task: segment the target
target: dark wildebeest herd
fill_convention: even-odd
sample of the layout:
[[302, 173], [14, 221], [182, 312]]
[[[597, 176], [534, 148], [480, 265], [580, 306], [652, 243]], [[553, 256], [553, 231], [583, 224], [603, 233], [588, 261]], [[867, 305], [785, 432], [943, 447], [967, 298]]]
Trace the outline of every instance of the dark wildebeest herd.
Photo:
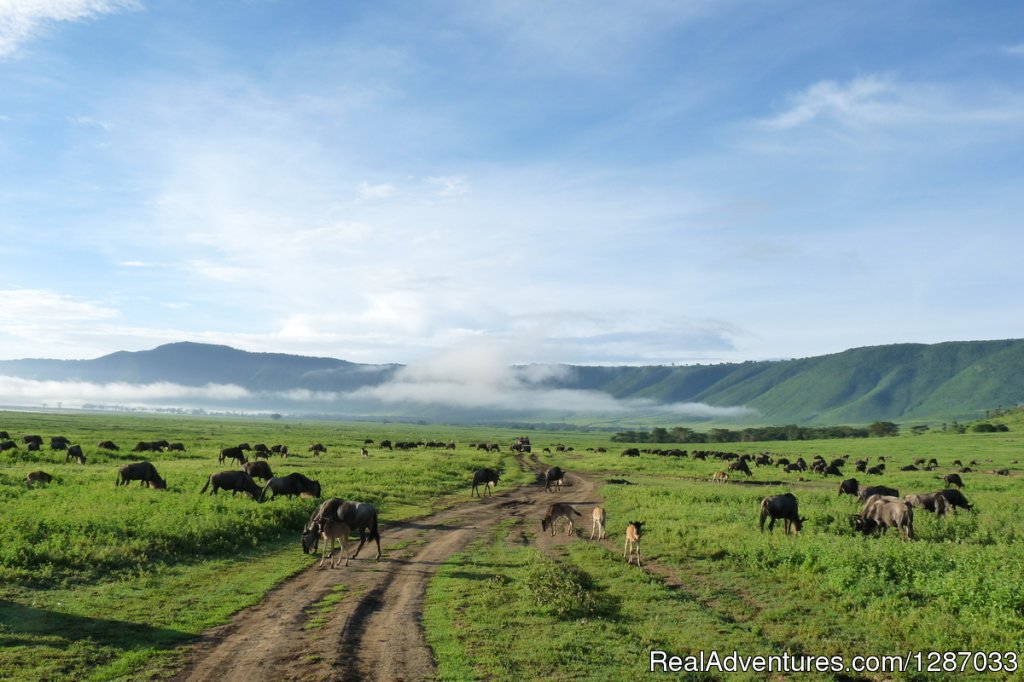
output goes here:
[[[903, 539], [914, 539], [914, 510], [944, 517], [958, 509], [973, 510], [962, 491], [966, 484], [960, 474], [973, 471], [956, 460], [959, 470], [939, 477], [946, 487], [932, 492], [916, 492], [901, 496], [897, 489], [879, 484], [863, 485], [855, 477], [841, 480], [838, 493], [858, 499], [859, 512], [850, 516], [850, 524], [857, 533], [880, 535], [894, 527]], [[272, 455], [288, 456], [287, 446], [244, 443], [219, 449], [218, 463], [233, 462], [241, 468], [211, 473], [199, 493], [217, 494], [220, 490], [245, 494], [258, 503], [282, 496], [322, 497], [321, 483], [297, 471], [277, 477], [267, 460]], [[377, 543], [377, 560], [381, 555], [377, 510], [370, 504], [331, 497], [321, 504], [304, 525], [300, 538], [303, 551], [313, 554], [322, 546], [321, 568], [334, 553], [335, 543], [340, 543], [338, 557], [330, 563], [334, 568], [357, 556], [367, 540]], [[743, 474], [740, 484], [753, 477], [751, 466], [779, 466], [786, 472], [808, 472], [841, 478], [847, 457], [827, 461], [817, 455], [809, 465], [801, 456], [792, 461], [765, 453], [755, 456], [709, 451], [693, 451], [692, 458], [703, 460], [718, 458], [724, 460], [725, 470], [716, 472], [711, 480], [728, 484], [731, 475]], [[785, 534], [799, 533], [808, 519], [800, 515], [797, 497], [790, 492], [764, 497], [759, 504], [759, 527], [763, 533], [767, 521], [769, 533], [781, 519]], [[139, 461], [119, 467], [115, 484], [118, 488], [135, 482], [155, 490], [167, 490], [167, 483], [151, 461]], [[583, 515], [569, 502], [551, 503], [541, 521], [541, 531], [555, 535], [555, 522], [566, 521], [566, 535], [574, 536], [574, 522]], [[474, 469], [471, 479], [471, 497], [490, 497], [504, 473], [495, 467]], [[640, 565], [639, 543], [645, 522], [631, 520], [626, 526], [624, 558]], [[538, 474], [546, 492], [561, 493], [569, 484], [565, 470], [555, 465]], [[66, 451], [65, 462], [87, 463], [83, 447], [57, 435], [49, 441], [50, 449]], [[131, 452], [185, 451], [185, 445], [162, 440], [137, 442]], [[884, 476], [886, 468], [884, 456], [872, 465], [865, 459], [855, 462], [856, 471], [867, 476]], [[606, 536], [604, 508], [593, 506], [591, 539], [602, 540]], [[676, 457], [692, 456], [686, 450], [642, 450], [628, 447], [621, 455], [638, 458], [643, 452]], [[55, 477], [43, 471], [34, 471], [25, 476], [28, 486], [51, 483]], [[919, 459], [912, 465], [901, 467], [902, 471], [932, 471], [938, 466], [938, 461]], [[532, 452], [527, 438], [519, 438], [509, 449], [521, 456]], [[45, 440], [33, 434], [22, 439], [28, 450], [38, 450]], [[19, 447], [5, 432], [0, 432], [0, 451]], [[114, 453], [121, 449], [115, 442], [106, 439], [97, 444], [98, 449]], [[321, 459], [328, 449], [317, 442], [307, 449], [311, 456]], [[357, 532], [361, 541], [352, 556], [348, 556], [349, 537]], [[496, 444], [474, 443], [473, 448], [489, 451], [501, 450]], [[454, 441], [438, 441], [427, 446], [454, 449]], [[425, 444], [401, 441], [396, 449], [412, 449]], [[375, 442], [368, 438], [359, 450], [364, 458], [370, 454], [365, 445]], [[393, 442], [382, 439], [379, 448], [395, 449]], [[1009, 476], [1009, 469], [992, 472]], [[561, 446], [559, 451], [572, 451]]]

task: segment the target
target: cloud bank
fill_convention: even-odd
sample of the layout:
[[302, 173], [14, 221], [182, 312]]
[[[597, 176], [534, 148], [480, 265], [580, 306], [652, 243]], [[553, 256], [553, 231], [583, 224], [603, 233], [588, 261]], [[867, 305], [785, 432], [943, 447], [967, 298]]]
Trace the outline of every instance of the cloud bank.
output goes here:
[[8, 58], [16, 54], [22, 45], [42, 33], [48, 25], [58, 22], [75, 22], [128, 9], [135, 9], [139, 7], [138, 3], [132, 0], [2, 0], [0, 4], [0, 59]]

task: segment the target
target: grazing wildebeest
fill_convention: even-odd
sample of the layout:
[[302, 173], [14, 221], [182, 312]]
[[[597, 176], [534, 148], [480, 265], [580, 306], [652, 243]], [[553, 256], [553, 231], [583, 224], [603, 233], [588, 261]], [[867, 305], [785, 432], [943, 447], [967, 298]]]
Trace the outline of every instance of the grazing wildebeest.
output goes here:
[[244, 463], [242, 469], [254, 479], [259, 478], [266, 481], [273, 477], [272, 471], [267, 461], [263, 460], [256, 460]]
[[952, 507], [965, 509], [969, 511], [973, 509], [973, 505], [971, 505], [961, 491], [951, 488], [947, 488], [937, 492], [943, 496]]
[[120, 468], [116, 482], [116, 486], [126, 485], [131, 481], [139, 480], [141, 485], [148, 485], [152, 488], [157, 489], [166, 489], [166, 482], [161, 478], [153, 464], [147, 461], [143, 461], [126, 465]]
[[545, 474], [545, 491], [550, 492], [553, 485], [560, 491], [563, 484], [565, 473], [560, 467], [556, 466], [548, 469]]
[[33, 471], [26, 475], [26, 481], [27, 485], [32, 486], [33, 483], [50, 483], [53, 479], [52, 475], [42, 471]]
[[41, 447], [43, 440], [40, 435], [24, 435], [23, 438], [23, 444], [37, 443]]
[[5, 451], [11, 449], [17, 449], [18, 447], [15, 441], [9, 439], [0, 441], [0, 452]]
[[41, 447], [40, 443], [33, 441], [26, 444], [26, 449], [30, 452], [39, 451]]
[[880, 475], [884, 472], [885, 466], [884, 464], [878, 464], [878, 465], [871, 467], [867, 469], [866, 473], [873, 475]]
[[716, 471], [712, 476], [712, 481], [717, 482], [723, 483], [728, 481], [729, 477], [728, 473], [724, 471]]
[[899, 470], [904, 471], [918, 471], [919, 469], [916, 465], [910, 464], [912, 465], [907, 465], [904, 466]]
[[779, 495], [764, 497], [760, 505], [760, 529], [763, 533], [765, 520], [770, 519], [768, 527], [769, 532], [773, 531], [775, 521], [781, 518], [784, 522], [784, 532], [789, 535], [792, 527], [793, 532], [799, 532], [805, 519], [799, 516], [797, 499], [791, 492]]
[[565, 518], [568, 522], [567, 535], [572, 535], [574, 524], [572, 515], [583, 516], [569, 504], [564, 503], [557, 503], [549, 506], [546, 514], [541, 521], [542, 531], [547, 531], [549, 528], [552, 536], [555, 535], [554, 523], [557, 518]]
[[639, 449], [634, 447], [635, 448], [628, 448], [623, 450], [620, 456], [631, 457], [639, 457], [640, 453]]
[[340, 521], [354, 530], [358, 530], [360, 537], [360, 543], [351, 558], [355, 558], [359, 553], [367, 539], [375, 541], [377, 548], [376, 561], [381, 557], [380, 538], [378, 527], [378, 513], [375, 507], [365, 502], [348, 501], [335, 498], [330, 498], [320, 505], [318, 509], [311, 518], [310, 526], [325, 519], [334, 519]]
[[263, 443], [258, 443], [253, 446], [254, 458], [261, 458], [259, 457], [268, 458], [271, 450]]
[[942, 480], [943, 480], [947, 488], [951, 487], [955, 485], [959, 488], [963, 488], [964, 484], [960, 476], [956, 473], [952, 473], [944, 476]]
[[244, 465], [247, 460], [243, 451], [240, 447], [229, 447], [221, 449], [217, 462], [222, 463], [227, 459], [235, 459], [240, 465]]
[[265, 498], [267, 490], [271, 491], [275, 497], [279, 495], [295, 496], [300, 495], [309, 495], [318, 499], [321, 495], [321, 487], [319, 481], [311, 479], [298, 472], [293, 472], [287, 476], [271, 478], [264, 487], [260, 497], [261, 503]]
[[861, 489], [857, 501], [864, 502], [873, 495], [889, 496], [898, 498], [899, 494], [898, 490], [884, 486], [868, 486], [868, 487]]
[[998, 469], [993, 471], [994, 474], [1002, 476], [1009, 476], [1011, 471], [1007, 468], [1001, 468], [1003, 469]]
[[331, 568], [338, 568], [344, 555], [345, 566], [348, 566], [349, 558], [347, 553], [350, 542], [349, 537], [351, 533], [350, 527], [338, 519], [332, 518], [324, 518], [308, 526], [302, 533], [301, 542], [304, 553], [312, 554], [316, 552], [319, 541], [324, 541], [324, 548], [319, 567], [323, 567], [324, 563], [333, 552], [335, 539], [339, 541], [340, 547], [338, 556], [331, 562]]
[[120, 449], [114, 442], [109, 440], [105, 440], [98, 443], [97, 447], [101, 449], [116, 451]]
[[872, 495], [865, 503], [859, 515], [854, 515], [851, 520], [855, 529], [865, 534], [873, 532], [884, 534], [889, 527], [894, 527], [899, 529], [901, 536], [904, 540], [913, 539], [913, 506], [895, 496]]
[[596, 533], [598, 541], [606, 537], [605, 526], [606, 514], [604, 508], [599, 506], [595, 506], [592, 511], [592, 533], [589, 539], [593, 540]]
[[624, 558], [627, 558], [627, 564], [631, 563], [634, 550], [637, 558], [637, 566], [641, 565], [639, 546], [639, 540], [642, 534], [642, 527], [645, 522], [639, 521], [630, 521], [627, 525], [625, 538]]
[[186, 450], [185, 445], [181, 442], [175, 442], [167, 444], [166, 448], [169, 451], [180, 451], [182, 452]]
[[81, 464], [85, 464], [86, 458], [80, 445], [76, 444], [67, 448], [66, 455], [66, 462], [74, 459]]
[[238, 470], [230, 470], [212, 474], [199, 493], [205, 493], [207, 489], [212, 486], [211, 495], [216, 494], [220, 489], [231, 490], [233, 496], [238, 492], [248, 493], [253, 499], [259, 501], [261, 496], [261, 490], [248, 473]]
[[927, 511], [935, 513], [937, 516], [944, 517], [951, 507], [947, 500], [939, 492], [924, 494], [909, 494], [904, 497], [904, 500], [915, 508], [923, 509]]
[[252, 447], [247, 443], [242, 443], [237, 446], [240, 450], [246, 451], [251, 451]]
[[748, 476], [752, 476], [752, 473], [750, 469], [745, 460], [741, 460], [731, 461], [727, 468], [731, 471], [736, 471], [745, 473]]
[[50, 438], [50, 446], [51, 450], [65, 450], [71, 442], [66, 437], [60, 436], [55, 436]]
[[327, 452], [327, 448], [321, 443], [316, 443], [308, 447], [308, 452], [312, 453], [312, 455], [319, 458], [322, 454]]
[[846, 494], [857, 497], [859, 490], [859, 481], [854, 478], [846, 479], [841, 482], [838, 493], [840, 495]]
[[474, 495], [481, 497], [483, 496], [478, 492], [478, 486], [483, 485], [485, 491], [487, 495], [491, 495], [490, 488], [498, 484], [501, 472], [488, 468], [476, 469], [473, 476], [472, 483], [471, 497]]

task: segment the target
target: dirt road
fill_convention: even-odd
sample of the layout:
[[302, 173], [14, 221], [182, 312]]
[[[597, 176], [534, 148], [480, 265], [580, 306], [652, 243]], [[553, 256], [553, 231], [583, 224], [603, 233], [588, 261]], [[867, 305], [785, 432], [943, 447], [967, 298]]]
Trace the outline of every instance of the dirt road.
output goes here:
[[[174, 680], [205, 681], [307, 680], [414, 681], [429, 678], [435, 671], [433, 657], [424, 637], [421, 621], [426, 586], [441, 564], [451, 555], [487, 533], [498, 522], [519, 516], [539, 532], [539, 521], [550, 503], [561, 501], [578, 505], [589, 533], [589, 506], [596, 503], [593, 482], [570, 473], [567, 480], [571, 484], [560, 492], [545, 492], [542, 483], [499, 492], [489, 497], [471, 501], [416, 521], [381, 526], [383, 556], [380, 562], [373, 561], [374, 552], [367, 545], [349, 567], [320, 569], [315, 565], [271, 591], [261, 603], [237, 614], [229, 624], [208, 632], [190, 651], [185, 668]], [[323, 601], [341, 582], [347, 587], [342, 599], [326, 609]], [[534, 458], [520, 460], [521, 465], [541, 472], [544, 466]], [[564, 541], [546, 535], [538, 540], [544, 544]]]

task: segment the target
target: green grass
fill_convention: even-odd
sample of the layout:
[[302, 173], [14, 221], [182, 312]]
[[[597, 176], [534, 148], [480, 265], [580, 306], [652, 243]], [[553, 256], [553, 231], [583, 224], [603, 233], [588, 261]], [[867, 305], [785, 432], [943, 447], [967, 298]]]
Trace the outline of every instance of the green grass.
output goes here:
[[[858, 537], [847, 523], [858, 504], [836, 494], [838, 480], [755, 467], [753, 480], [771, 485], [713, 484], [708, 479], [724, 463], [656, 456], [619, 457], [624, 444], [611, 444], [605, 432], [529, 431], [536, 451], [566, 443], [574, 452], [542, 454], [544, 461], [605, 480], [624, 479], [633, 485], [603, 485], [612, 549], [578, 540], [549, 557], [529, 542], [535, 528], [503, 525], [491, 538], [448, 560], [429, 588], [424, 624], [443, 679], [622, 679], [644, 674], [652, 648], [682, 656], [707, 651], [770, 655], [785, 652], [819, 655], [887, 654], [912, 650], [1024, 650], [1024, 549], [1024, 470], [1018, 417], [1009, 415], [1010, 433], [904, 435], [897, 438], [688, 446], [788, 456], [888, 458], [889, 474], [858, 479], [897, 487], [904, 494], [938, 489], [952, 459], [979, 460], [978, 473], [965, 474], [966, 494], [979, 510], [942, 520], [918, 512], [916, 542]], [[0, 428], [21, 434], [65, 435], [84, 446], [88, 464], [64, 464], [62, 453], [11, 451], [0, 454], [0, 679], [116, 679], [173, 666], [179, 646], [263, 597], [269, 589], [315, 560], [300, 553], [297, 532], [318, 501], [287, 498], [260, 505], [243, 496], [198, 494], [209, 473], [231, 467], [215, 462], [219, 448], [243, 442], [286, 443], [296, 456], [270, 460], [276, 474], [301, 471], [322, 481], [325, 495], [370, 501], [379, 507], [384, 524], [421, 515], [469, 499], [470, 471], [480, 465], [504, 467], [502, 487], [533, 481], [507, 453], [483, 453], [467, 446], [475, 440], [507, 444], [521, 432], [494, 428], [135, 416], [0, 413]], [[109, 438], [127, 448], [138, 441], [165, 438], [186, 443], [187, 452], [148, 455], [169, 482], [169, 491], [113, 486], [118, 466], [144, 457], [97, 452], [95, 442]], [[763, 496], [785, 491], [796, 493], [808, 522], [799, 537], [757, 532], [758, 503]], [[646, 520], [643, 559], [660, 567], [655, 575], [624, 564], [620, 545], [627, 520]], [[357, 452], [365, 440], [457, 440], [458, 450], [391, 452], [371, 446], [368, 460]], [[330, 607], [347, 594], [335, 591], [311, 611], [311, 631], [320, 632]], [[901, 472], [896, 469], [918, 457], [937, 457], [943, 472]], [[57, 476], [51, 485], [28, 489], [23, 476], [38, 468]], [[305, 448], [317, 441], [329, 447], [323, 461], [309, 457]], [[1004, 466], [1015, 472], [1008, 478], [985, 473]]]

